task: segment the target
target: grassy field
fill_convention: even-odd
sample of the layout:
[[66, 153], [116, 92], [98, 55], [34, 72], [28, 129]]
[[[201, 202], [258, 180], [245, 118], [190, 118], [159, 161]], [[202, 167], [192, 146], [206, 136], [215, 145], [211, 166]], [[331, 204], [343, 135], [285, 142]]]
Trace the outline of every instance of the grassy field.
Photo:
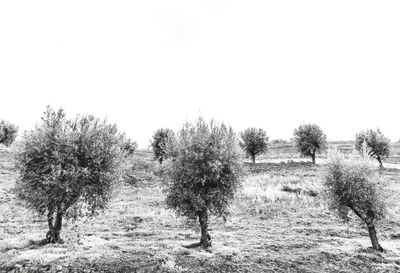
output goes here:
[[233, 213], [226, 221], [211, 219], [211, 234], [214, 245], [207, 251], [200, 249], [187, 249], [182, 246], [199, 241], [199, 233], [185, 227], [185, 222], [165, 208], [161, 181], [152, 172], [151, 154], [141, 150], [133, 160], [135, 170], [117, 190], [107, 210], [95, 218], [64, 222], [62, 237], [66, 243], [59, 245], [38, 246], [34, 243], [43, 238], [47, 230], [46, 220], [25, 209], [14, 196], [12, 189], [17, 176], [14, 170], [12, 149], [0, 147], [0, 272], [186, 272], [400, 272], [400, 170], [393, 168], [383, 170], [382, 174], [392, 190], [393, 198], [389, 217], [377, 226], [378, 234], [384, 253], [371, 252], [368, 233], [362, 224], [355, 218], [348, 224], [341, 223], [326, 207], [318, 174], [321, 166], [289, 159], [299, 159], [291, 147], [271, 148], [269, 155], [263, 157], [260, 163], [253, 165], [245, 162], [247, 174], [240, 193], [231, 208]]

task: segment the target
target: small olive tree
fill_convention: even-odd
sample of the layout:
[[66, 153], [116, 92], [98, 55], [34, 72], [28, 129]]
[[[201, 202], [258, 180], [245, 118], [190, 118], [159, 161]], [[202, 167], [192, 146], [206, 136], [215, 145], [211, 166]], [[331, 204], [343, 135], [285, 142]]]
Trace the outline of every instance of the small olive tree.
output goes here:
[[185, 124], [178, 134], [175, 145], [175, 155], [169, 163], [167, 170], [168, 175], [167, 188], [167, 196], [166, 201], [169, 208], [174, 209], [179, 216], [187, 217], [189, 223], [195, 226], [196, 221], [199, 221], [201, 232], [201, 238], [200, 243], [191, 245], [191, 247], [201, 246], [207, 249], [211, 244], [211, 237], [208, 232], [209, 216], [212, 215], [225, 218], [229, 213], [229, 204], [233, 199], [238, 188], [240, 186], [242, 174], [242, 167], [240, 161], [240, 151], [235, 134], [231, 128], [214, 122], [206, 123], [203, 119], [199, 118], [195, 124]]
[[44, 243], [61, 243], [60, 233], [63, 218], [76, 218], [80, 216], [92, 216], [104, 209], [110, 197], [113, 184], [119, 176], [119, 168], [121, 160], [121, 144], [123, 137], [118, 131], [116, 125], [110, 125], [90, 115], [79, 117], [73, 120], [68, 120], [63, 109], [56, 111], [48, 107], [42, 118], [42, 122], [36, 125], [35, 129], [25, 133], [20, 150], [18, 154], [16, 166], [19, 170], [20, 176], [17, 181], [15, 190], [19, 198], [30, 208], [42, 215], [47, 213], [48, 229]]
[[298, 127], [294, 132], [294, 137], [293, 139], [298, 150], [303, 156], [311, 156], [313, 165], [315, 163], [316, 153], [326, 148], [327, 141], [327, 137], [319, 126], [314, 124], [303, 124]]
[[255, 163], [255, 159], [256, 155], [261, 154], [266, 152], [268, 148], [268, 144], [269, 138], [266, 134], [266, 133], [263, 129], [259, 129], [252, 127], [254, 128], [249, 128], [240, 133], [241, 140], [240, 143], [241, 148], [243, 149], [246, 154], [246, 155], [251, 157], [253, 163]]
[[18, 127], [15, 125], [3, 120], [1, 120], [0, 123], [0, 144], [2, 144], [6, 146], [10, 146], [15, 140], [17, 136], [18, 132]]
[[161, 165], [163, 161], [168, 158], [168, 145], [174, 137], [174, 133], [171, 129], [165, 128], [161, 128], [156, 131], [153, 136], [151, 143], [151, 145], [155, 159], [159, 161]]
[[[389, 157], [390, 151], [390, 140], [384, 136], [380, 130], [378, 129], [375, 130], [369, 129], [356, 134], [355, 149], [361, 153], [366, 153], [371, 157], [376, 159], [379, 163], [380, 167], [383, 168], [382, 157]], [[366, 145], [367, 149], [364, 151], [363, 145]]]
[[385, 185], [378, 175], [377, 170], [372, 166], [371, 161], [367, 158], [360, 158], [358, 157], [345, 159], [343, 155], [336, 153], [329, 156], [328, 163], [323, 173], [324, 186], [328, 202], [331, 209], [337, 213], [339, 217], [345, 221], [349, 221], [349, 213], [352, 212], [362, 220], [367, 226], [373, 249], [383, 251], [378, 241], [375, 228], [375, 222], [385, 216], [386, 212], [387, 189]]
[[129, 140], [131, 139], [126, 139], [123, 142], [121, 147], [123, 152], [125, 152], [126, 155], [132, 155], [137, 150], [138, 146], [138, 144], [134, 141]]

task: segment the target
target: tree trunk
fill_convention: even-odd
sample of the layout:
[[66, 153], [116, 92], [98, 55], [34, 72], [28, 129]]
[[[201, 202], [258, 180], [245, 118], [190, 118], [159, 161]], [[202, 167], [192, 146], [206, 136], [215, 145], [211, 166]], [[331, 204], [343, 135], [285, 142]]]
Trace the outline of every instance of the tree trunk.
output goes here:
[[199, 212], [199, 219], [201, 230], [201, 236], [200, 245], [204, 248], [209, 248], [207, 247], [211, 246], [211, 237], [208, 233], [208, 214], [207, 210], [203, 210], [200, 214]]
[[60, 237], [60, 233], [62, 226], [62, 220], [63, 214], [60, 208], [58, 208], [57, 211], [54, 223], [53, 224], [54, 216], [54, 210], [49, 210], [48, 217], [48, 222], [49, 230], [46, 235], [47, 244], [48, 243], [63, 243], [62, 239]]
[[383, 251], [383, 249], [380, 245], [378, 241], [378, 239], [376, 233], [375, 227], [372, 219], [368, 219], [365, 221], [368, 228], [369, 234], [373, 249], [378, 251], [381, 252]]
[[314, 164], [316, 164], [315, 157], [315, 152], [313, 152], [312, 154], [311, 152], [312, 162]]
[[255, 161], [255, 156], [257, 155], [253, 154], [251, 156], [252, 162], [254, 165]]
[[375, 250], [382, 252], [383, 250], [378, 241], [374, 224], [373, 219], [374, 219], [374, 215], [373, 211], [370, 210], [368, 211], [366, 216], [364, 216], [355, 209], [353, 205], [350, 204], [349, 207], [354, 213], [366, 223], [369, 233], [370, 239], [372, 244], [372, 248]]
[[379, 163], [380, 168], [383, 168], [383, 164], [381, 159], [380, 156], [377, 156], [377, 159]]

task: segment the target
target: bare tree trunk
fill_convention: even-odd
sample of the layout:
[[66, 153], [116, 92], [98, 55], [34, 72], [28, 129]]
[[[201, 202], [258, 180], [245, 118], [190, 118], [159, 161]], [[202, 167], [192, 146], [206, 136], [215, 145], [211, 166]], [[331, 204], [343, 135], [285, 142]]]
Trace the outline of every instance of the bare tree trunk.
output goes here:
[[369, 234], [373, 249], [382, 252], [383, 250], [378, 241], [374, 224], [373, 220], [374, 218], [374, 214], [371, 210], [366, 213], [368, 214], [364, 216], [360, 213], [351, 205], [349, 205], [350, 209], [359, 217], [366, 223], [369, 233]]
[[380, 168], [383, 168], [383, 164], [381, 159], [380, 156], [377, 156], [377, 159], [379, 163]]
[[255, 156], [257, 155], [253, 154], [251, 156], [252, 162], [254, 165], [255, 161]]
[[48, 243], [63, 243], [62, 239], [60, 237], [60, 233], [62, 226], [62, 220], [63, 214], [60, 208], [58, 208], [57, 211], [54, 223], [53, 224], [54, 216], [54, 210], [49, 210], [48, 217], [48, 222], [49, 230], [46, 235], [47, 244]]
[[203, 210], [200, 214], [199, 212], [199, 219], [201, 230], [201, 236], [200, 245], [204, 248], [209, 248], [207, 247], [211, 246], [211, 237], [208, 233], [208, 214], [207, 210]]
[[54, 213], [54, 208], [50, 208], [48, 209], [48, 213], [47, 217], [49, 230], [52, 230], [53, 229]]
[[314, 164], [316, 164], [315, 156], [315, 152], [313, 152], [312, 154], [311, 152], [312, 162]]
[[381, 252], [383, 251], [383, 249], [379, 243], [378, 240], [374, 224], [372, 219], [369, 219], [365, 220], [365, 221], [368, 228], [369, 234], [373, 249], [378, 251]]

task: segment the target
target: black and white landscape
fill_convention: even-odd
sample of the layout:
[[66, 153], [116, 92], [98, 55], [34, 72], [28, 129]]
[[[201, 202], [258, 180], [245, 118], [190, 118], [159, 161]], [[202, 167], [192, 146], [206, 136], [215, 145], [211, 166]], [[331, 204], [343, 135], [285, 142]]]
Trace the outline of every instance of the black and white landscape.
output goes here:
[[398, 122], [400, 59], [400, 3], [393, 1], [237, 1], [233, 0], [171, 1], [73, 1], [64, 2], [46, 1], [2, 1], [0, 7], [0, 272], [175, 272], [400, 272], [400, 128]]

